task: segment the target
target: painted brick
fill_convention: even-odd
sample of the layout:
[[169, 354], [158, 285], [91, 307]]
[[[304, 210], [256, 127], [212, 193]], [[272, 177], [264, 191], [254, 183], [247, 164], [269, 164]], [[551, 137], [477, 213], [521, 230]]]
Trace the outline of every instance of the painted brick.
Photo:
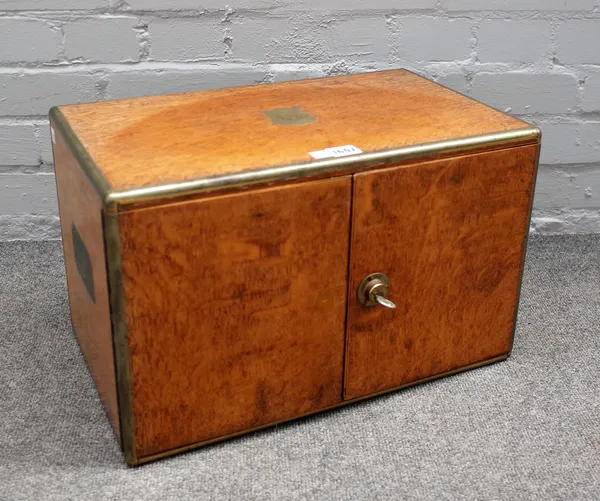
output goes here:
[[320, 22], [308, 17], [300, 17], [237, 18], [231, 27], [232, 39], [232, 57], [237, 60], [279, 63], [286, 62], [328, 62], [348, 58], [354, 61], [387, 61], [389, 52], [386, 22], [384, 16], [367, 19], [352, 19]]
[[41, 152], [35, 134], [35, 124], [13, 123], [7, 124], [0, 124], [0, 165], [8, 165], [12, 166], [21, 165], [35, 165], [39, 164]]
[[[127, 3], [131, 9], [142, 11], [167, 11], [190, 10], [198, 11], [209, 10], [220, 10], [224, 11], [228, 8], [237, 9], [272, 9], [275, 3], [271, 0], [230, 0], [226, 2], [218, 0], [170, 0], [168, 3], [163, 0], [128, 0]], [[276, 2], [276, 6], [280, 5], [284, 6], [293, 0], [287, 0], [284, 2]]]
[[544, 164], [561, 164], [594, 163], [600, 162], [600, 123], [566, 124], [538, 124], [542, 131], [542, 148], [540, 162]]
[[389, 38], [387, 24], [384, 17], [377, 17], [372, 19], [352, 19], [339, 21], [332, 25], [331, 40], [325, 40], [325, 48], [331, 55], [330, 60], [348, 59], [354, 62], [364, 61], [369, 63], [378, 62], [387, 62], [389, 58]]
[[467, 59], [471, 52], [471, 36], [470, 32], [471, 22], [465, 19], [452, 19], [425, 17], [405, 17], [397, 19], [398, 31], [395, 35], [394, 44], [397, 48], [397, 56], [404, 61], [450, 61]]
[[22, 18], [8, 18], [0, 18], [0, 62], [30, 62], [53, 61], [59, 59], [61, 47], [61, 34], [59, 30], [52, 28], [47, 22]]
[[60, 104], [68, 104], [98, 100], [99, 96], [95, 85], [98, 77], [91, 74], [82, 74], [70, 72], [59, 72], [41, 71], [32, 73], [0, 73], [0, 115], [46, 115], [51, 107]]
[[550, 23], [546, 21], [532, 21], [526, 20], [518, 21], [498, 19], [482, 21], [479, 28], [478, 37], [478, 59], [483, 62], [532, 62], [543, 58], [548, 55], [550, 44]]
[[219, 20], [202, 18], [191, 19], [159, 19], [151, 21], [149, 28], [149, 32], [151, 39], [150, 57], [155, 60], [164, 61], [168, 60], [177, 61], [185, 61], [223, 58], [225, 53], [226, 45], [224, 44], [225, 30]]
[[515, 73], [494, 74], [484, 73], [475, 75], [471, 91], [471, 96], [489, 105], [514, 114], [547, 113], [566, 113], [572, 111], [576, 105], [576, 96], [578, 89], [578, 82], [574, 76], [561, 74], [541, 74]]
[[451, 74], [447, 75], [442, 75], [435, 80], [440, 84], [445, 86], [460, 93], [465, 94], [467, 93], [467, 81], [465, 75], [459, 74]]
[[288, 9], [319, 10], [325, 10], [329, 11], [338, 10], [377, 10], [394, 11], [406, 9], [433, 9], [438, 0], [403, 0], [401, 3], [396, 0], [338, 0], [330, 2], [319, 0], [290, 0]]
[[101, 62], [112, 62], [137, 61], [140, 57], [140, 48], [134, 28], [139, 22], [133, 17], [102, 17], [90, 19], [81, 19], [64, 25], [66, 55], [70, 59], [76, 59], [81, 58], [86, 61]]
[[400, 3], [396, 0], [371, 0], [367, 3], [363, 0], [338, 0], [334, 2], [326, 2], [315, 0], [234, 0], [226, 2], [219, 0], [173, 0], [166, 4], [164, 0], [128, 0], [127, 4], [134, 10], [149, 11], [180, 10], [225, 10], [227, 6], [233, 9], [264, 10], [282, 9], [289, 10], [323, 10], [327, 11], [342, 10], [385, 10], [408, 9], [431, 9], [436, 6], [437, 0], [406, 0]]
[[109, 0], [26, 0], [0, 0], [0, 10], [7, 11], [18, 11], [31, 10], [35, 11], [54, 10], [86, 10], [91, 9], [93, 10], [107, 8], [109, 5]]
[[595, 0], [544, 0], [543, 3], [538, 0], [444, 0], [444, 8], [450, 11], [465, 11], [472, 10], [487, 11], [498, 10], [502, 11], [545, 10], [550, 11], [554, 10], [559, 11], [590, 11], [594, 8]]
[[36, 128], [37, 130], [37, 138], [40, 145], [41, 151], [41, 159], [44, 164], [53, 164], [53, 156], [51, 138], [49, 121], [43, 123], [37, 124]]
[[558, 37], [556, 57], [562, 64], [577, 63], [600, 63], [600, 20], [575, 20], [562, 23], [558, 29]]
[[551, 166], [541, 166], [538, 173], [534, 203], [535, 209], [562, 208], [595, 208], [600, 206], [600, 166], [590, 167], [578, 167], [558, 168]]
[[600, 74], [596, 74], [588, 77], [585, 81], [583, 97], [582, 102], [582, 106], [583, 110], [589, 112], [596, 111], [600, 111]]
[[310, 65], [279, 65], [275, 64], [270, 66], [270, 72], [272, 75], [272, 82], [280, 82], [306, 79], [319, 78], [325, 76], [324, 72], [321, 68]]
[[111, 75], [108, 90], [108, 97], [113, 99], [193, 91], [254, 84], [263, 81], [267, 72], [247, 67], [225, 69], [221, 67], [215, 66], [211, 68], [206, 68], [191, 70], [165, 70], [161, 71], [151, 70], [117, 72]]
[[[271, 17], [267, 19], [240, 17], [234, 21], [231, 28], [232, 38], [232, 57], [237, 60], [282, 62], [289, 61], [294, 62], [303, 56], [302, 60], [325, 61], [326, 57], [323, 40], [327, 31], [332, 29], [328, 26], [310, 26], [306, 19], [297, 21], [284, 17], [279, 18]], [[298, 30], [298, 23], [302, 24]]]
[[57, 207], [55, 179], [53, 174], [0, 174], [0, 187], [2, 187], [2, 197], [0, 197], [0, 215], [26, 213], [47, 215], [50, 214], [57, 214], [58, 211]]

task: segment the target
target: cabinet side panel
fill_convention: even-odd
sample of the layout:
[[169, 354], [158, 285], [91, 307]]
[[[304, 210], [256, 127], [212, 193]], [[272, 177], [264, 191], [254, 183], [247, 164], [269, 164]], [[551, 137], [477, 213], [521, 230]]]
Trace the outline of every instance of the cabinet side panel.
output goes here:
[[119, 221], [122, 246], [122, 264], [137, 453], [142, 457], [328, 408], [341, 402], [343, 369], [351, 188], [350, 177], [266, 189], [124, 212]]
[[118, 438], [120, 439], [118, 405], [116, 387], [112, 337], [102, 217], [102, 201], [65, 143], [61, 134], [55, 128], [54, 158], [65, 265], [72, 322], [75, 334], [108, 416]]
[[[352, 254], [348, 316], [348, 333], [345, 380], [345, 399], [357, 398], [508, 354], [511, 349], [537, 161], [538, 146], [533, 145], [378, 171], [356, 176], [354, 186]], [[391, 310], [379, 306], [368, 308], [359, 303], [356, 292], [363, 278], [374, 272], [383, 272], [390, 280], [389, 298], [397, 304], [397, 309]]]

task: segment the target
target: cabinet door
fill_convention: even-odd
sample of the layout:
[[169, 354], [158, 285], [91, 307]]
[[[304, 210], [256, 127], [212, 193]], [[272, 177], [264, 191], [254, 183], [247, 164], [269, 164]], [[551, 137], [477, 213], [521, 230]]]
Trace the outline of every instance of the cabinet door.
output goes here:
[[137, 210], [120, 215], [121, 246], [136, 452], [141, 457], [223, 436], [330, 407], [342, 401], [342, 392], [351, 190], [352, 179], [347, 177], [252, 191]]
[[[537, 146], [521, 147], [369, 172], [355, 176], [354, 189], [345, 380], [345, 398], [350, 399], [388, 389], [510, 353], [536, 167]], [[397, 306], [396, 310], [381, 306], [365, 307], [358, 301], [357, 292], [362, 280], [376, 271], [389, 277], [389, 297]]]

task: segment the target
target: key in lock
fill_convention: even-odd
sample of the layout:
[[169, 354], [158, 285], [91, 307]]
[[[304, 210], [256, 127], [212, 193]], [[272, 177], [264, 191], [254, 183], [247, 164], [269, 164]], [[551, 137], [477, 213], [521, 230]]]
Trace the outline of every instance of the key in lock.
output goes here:
[[373, 273], [364, 278], [358, 289], [358, 299], [363, 306], [372, 307], [378, 305], [395, 310], [396, 306], [395, 303], [385, 297], [389, 294], [389, 279], [384, 273]]

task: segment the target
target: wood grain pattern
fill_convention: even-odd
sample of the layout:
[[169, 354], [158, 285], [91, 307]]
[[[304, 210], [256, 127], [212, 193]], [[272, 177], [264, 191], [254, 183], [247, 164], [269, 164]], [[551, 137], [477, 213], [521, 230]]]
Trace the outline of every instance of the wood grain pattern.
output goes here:
[[351, 188], [351, 179], [346, 177], [167, 205], [120, 214], [123, 275], [129, 345], [136, 444], [138, 458], [329, 407], [341, 401], [342, 390]]
[[[80, 347], [97, 388], [109, 419], [118, 438], [120, 439], [119, 420], [110, 314], [102, 217], [102, 201], [77, 163], [57, 129], [56, 142], [53, 146], [63, 247], [72, 323]], [[93, 294], [89, 293], [76, 264], [73, 233], [74, 224], [89, 254], [93, 279]]]
[[[528, 228], [530, 207], [538, 147], [528, 146], [385, 170], [357, 175], [354, 182], [353, 219], [345, 381], [345, 398], [350, 399], [380, 391], [507, 353], [511, 350], [512, 337], [524, 246]], [[384, 272], [390, 279], [390, 298], [399, 306], [395, 311], [380, 307], [366, 308], [359, 304], [356, 293], [362, 278], [373, 272]]]
[[[144, 186], [177, 182], [222, 174], [311, 161], [309, 151], [350, 144], [368, 152], [530, 127], [524, 123], [404, 70], [389, 71], [257, 86], [59, 107], [63, 114], [115, 191]], [[296, 106], [315, 117], [315, 122], [294, 126], [274, 124], [262, 111]]]

